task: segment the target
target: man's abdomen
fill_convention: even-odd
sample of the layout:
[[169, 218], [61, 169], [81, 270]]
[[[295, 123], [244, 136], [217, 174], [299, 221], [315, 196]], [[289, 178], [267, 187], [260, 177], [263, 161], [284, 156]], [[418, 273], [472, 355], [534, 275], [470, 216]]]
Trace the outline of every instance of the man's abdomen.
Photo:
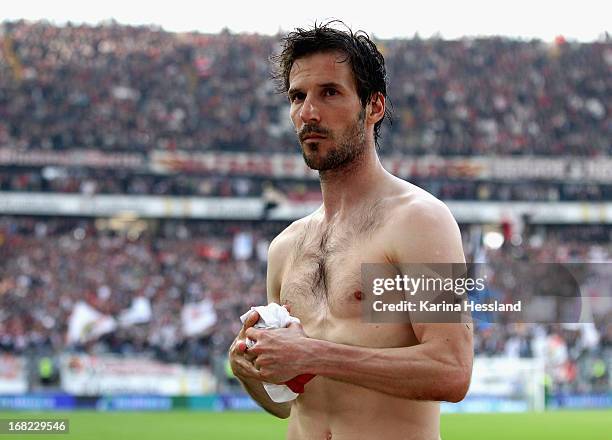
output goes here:
[[361, 440], [376, 439], [391, 440], [400, 439], [439, 440], [439, 402], [412, 401], [395, 397], [356, 386], [317, 376], [306, 387], [305, 392], [294, 402], [291, 413], [287, 438], [291, 440], [329, 439], [338, 440]]

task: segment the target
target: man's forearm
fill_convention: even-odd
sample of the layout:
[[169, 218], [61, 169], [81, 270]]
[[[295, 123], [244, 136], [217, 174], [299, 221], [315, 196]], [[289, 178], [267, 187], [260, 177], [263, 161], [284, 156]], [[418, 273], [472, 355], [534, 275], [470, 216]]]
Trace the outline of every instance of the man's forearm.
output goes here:
[[313, 339], [309, 339], [310, 349], [312, 355], [312, 364], [308, 372], [340, 381], [349, 383], [399, 397], [416, 400], [457, 401], [461, 400], [467, 391], [471, 374], [471, 356], [467, 362], [458, 361], [459, 357], [454, 356], [442, 343], [419, 344], [411, 347], [389, 348], [371, 348], [351, 346]]
[[284, 419], [289, 417], [291, 409], [291, 402], [279, 403], [272, 401], [263, 387], [262, 382], [251, 379], [239, 379], [245, 389], [254, 400], [264, 409], [271, 414]]

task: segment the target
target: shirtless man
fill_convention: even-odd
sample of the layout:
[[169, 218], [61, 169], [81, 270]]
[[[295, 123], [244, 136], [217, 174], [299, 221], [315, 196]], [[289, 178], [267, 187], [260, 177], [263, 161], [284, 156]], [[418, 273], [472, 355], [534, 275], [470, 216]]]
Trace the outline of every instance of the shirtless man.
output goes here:
[[[321, 208], [292, 224], [270, 244], [267, 280], [268, 301], [286, 305], [303, 324], [275, 330], [251, 329], [259, 317], [253, 312], [229, 350], [233, 371], [253, 398], [270, 413], [289, 420], [288, 440], [328, 439], [341, 440], [372, 439], [406, 439], [435, 440], [439, 438], [439, 401], [459, 402], [466, 393], [470, 382], [473, 354], [471, 325], [411, 323], [375, 324], [362, 320], [361, 263], [464, 263], [459, 227], [445, 205], [427, 192], [388, 173], [380, 163], [376, 149], [380, 125], [386, 114], [386, 77], [383, 57], [366, 35], [341, 31], [329, 25], [318, 25], [312, 30], [297, 30], [287, 36], [279, 61], [280, 76], [290, 101], [290, 113], [307, 165], [319, 171], [323, 200]], [[316, 374], [296, 400], [282, 404], [272, 402], [261, 383], [282, 383], [304, 373]], [[250, 338], [257, 343], [247, 350], [244, 337]]]

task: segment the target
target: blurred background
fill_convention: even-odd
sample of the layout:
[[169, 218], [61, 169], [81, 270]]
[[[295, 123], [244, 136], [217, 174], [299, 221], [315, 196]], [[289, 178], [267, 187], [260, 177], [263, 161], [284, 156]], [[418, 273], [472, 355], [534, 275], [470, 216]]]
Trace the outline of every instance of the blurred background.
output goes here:
[[[279, 50], [282, 33], [267, 35], [223, 30], [215, 32], [169, 32], [158, 26], [133, 26], [110, 21], [92, 25], [6, 18], [0, 25], [0, 410], [67, 410], [254, 409], [228, 368], [226, 351], [240, 328], [239, 316], [251, 306], [265, 303], [266, 254], [270, 240], [292, 221], [313, 211], [321, 202], [317, 175], [304, 166], [289, 118], [286, 98], [274, 92], [268, 58]], [[443, 404], [443, 412], [516, 412], [611, 407], [612, 325], [610, 308], [612, 231], [612, 43], [606, 32], [591, 41], [487, 36], [446, 39], [439, 36], [376, 39], [387, 63], [394, 124], [383, 128], [380, 153], [387, 169], [447, 202], [461, 227], [467, 261], [583, 262], [600, 264], [586, 286], [589, 297], [601, 299], [586, 324], [477, 324], [475, 334], [476, 362], [469, 397], [459, 404]], [[510, 280], [496, 287], [501, 295], [515, 284]]]

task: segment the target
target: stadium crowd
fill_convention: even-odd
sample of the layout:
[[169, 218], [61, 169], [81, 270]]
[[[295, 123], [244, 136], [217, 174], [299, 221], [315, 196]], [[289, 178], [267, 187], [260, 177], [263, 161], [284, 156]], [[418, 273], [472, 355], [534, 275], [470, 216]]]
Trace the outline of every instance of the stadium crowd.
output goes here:
[[[267, 60], [279, 47], [280, 36], [236, 35], [226, 32], [217, 35], [168, 33], [156, 28], [123, 26], [112, 22], [93, 27], [84, 25], [59, 27], [43, 22], [16, 21], [0, 23], [3, 42], [0, 54], [0, 145], [21, 150], [91, 148], [109, 151], [148, 152], [152, 150], [234, 150], [260, 152], [296, 152], [296, 141], [287, 113], [287, 103], [282, 94], [275, 93], [270, 77], [271, 65]], [[519, 154], [603, 156], [612, 153], [612, 82], [609, 74], [612, 63], [612, 43], [608, 40], [584, 44], [560, 41], [553, 44], [497, 38], [450, 41], [414, 38], [409, 40], [378, 40], [378, 44], [386, 58], [390, 85], [389, 94], [395, 115], [391, 128], [383, 131], [382, 153], [461, 155]]]
[[[33, 351], [56, 353], [67, 349], [92, 353], [147, 354], [164, 361], [210, 366], [215, 356], [223, 355], [240, 327], [239, 316], [251, 306], [265, 303], [265, 275], [267, 247], [271, 238], [284, 227], [284, 223], [206, 222], [159, 221], [136, 234], [114, 232], [100, 229], [100, 224], [91, 220], [24, 217], [2, 217], [0, 222], [0, 350], [21, 355]], [[479, 323], [475, 336], [475, 353], [489, 356], [505, 354], [510, 356], [531, 357], [539, 353], [552, 359], [554, 386], [577, 390], [608, 385], [612, 355], [612, 312], [594, 315], [596, 339], [581, 336], [581, 330], [560, 325], [506, 324]], [[544, 241], [541, 230], [519, 246], [507, 245], [496, 251], [487, 250], [488, 259], [541, 261], [546, 262], [609, 261], [612, 250], [610, 227], [579, 227], [548, 231]], [[153, 312], [148, 322], [118, 328], [113, 332], [89, 342], [67, 344], [68, 321], [77, 301], [84, 301], [105, 315], [118, 316], [139, 296], [148, 298]], [[184, 335], [181, 324], [181, 310], [184, 304], [212, 300], [218, 321], [211, 330], [195, 336]], [[612, 283], [609, 278], [602, 277], [588, 287], [597, 292], [607, 292]], [[465, 246], [469, 261], [473, 261], [474, 251], [468, 237]]]

